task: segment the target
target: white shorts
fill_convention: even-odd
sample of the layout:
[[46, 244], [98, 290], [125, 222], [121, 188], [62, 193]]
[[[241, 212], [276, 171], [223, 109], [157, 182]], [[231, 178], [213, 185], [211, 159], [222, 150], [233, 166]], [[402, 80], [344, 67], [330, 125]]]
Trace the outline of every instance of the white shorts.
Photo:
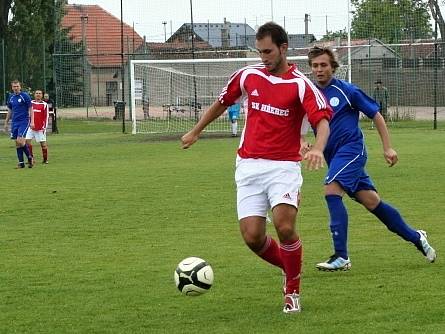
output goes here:
[[46, 142], [46, 130], [35, 131], [30, 128], [29, 128], [26, 134], [26, 139], [29, 140], [35, 139], [37, 143], [38, 142]]
[[238, 219], [254, 216], [266, 217], [267, 211], [279, 204], [285, 203], [294, 206], [298, 209], [299, 195], [303, 180], [301, 173], [301, 166], [299, 162], [287, 161], [280, 161], [260, 159], [243, 159], [237, 156], [235, 178], [237, 189], [237, 203]]

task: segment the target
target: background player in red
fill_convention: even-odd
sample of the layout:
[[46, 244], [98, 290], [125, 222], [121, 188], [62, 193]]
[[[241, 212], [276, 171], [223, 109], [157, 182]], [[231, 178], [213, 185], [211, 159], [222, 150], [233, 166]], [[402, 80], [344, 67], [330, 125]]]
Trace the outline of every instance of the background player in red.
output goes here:
[[[332, 111], [319, 91], [294, 65], [287, 62], [288, 37], [283, 28], [272, 21], [259, 27], [256, 36], [256, 44], [262, 63], [245, 67], [234, 73], [218, 98], [191, 130], [181, 138], [183, 148], [187, 148], [197, 141], [199, 135], [207, 125], [220, 116], [226, 109], [237, 101], [245, 102], [247, 106], [246, 123], [241, 135], [241, 142], [237, 153], [235, 178], [237, 186], [237, 208], [241, 234], [248, 247], [264, 260], [282, 269], [285, 274], [284, 299], [284, 313], [300, 312], [300, 280], [302, 257], [302, 245], [295, 227], [300, 190], [302, 183], [300, 163], [302, 159], [299, 153], [301, 128], [303, 117], [307, 114], [309, 122], [317, 131], [317, 137], [313, 149], [305, 155], [309, 169], [317, 169], [323, 166], [323, 150], [329, 134], [329, 121]], [[279, 239], [279, 245], [271, 236], [266, 234], [266, 217], [268, 209], [272, 210], [272, 220]]]
[[31, 142], [33, 138], [40, 143], [42, 152], [43, 160], [43, 164], [48, 164], [48, 150], [46, 138], [46, 130], [48, 122], [48, 106], [46, 102], [42, 100], [43, 96], [43, 90], [35, 90], [34, 95], [35, 99], [31, 101], [32, 107], [31, 121], [30, 126], [26, 135], [26, 141], [34, 161], [34, 157]]

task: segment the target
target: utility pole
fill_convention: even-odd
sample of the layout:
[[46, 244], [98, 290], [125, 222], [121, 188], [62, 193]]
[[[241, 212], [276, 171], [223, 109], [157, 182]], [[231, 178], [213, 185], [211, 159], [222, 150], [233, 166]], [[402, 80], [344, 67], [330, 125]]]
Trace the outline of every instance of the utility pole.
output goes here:
[[164, 27], [164, 42], [166, 42], [166, 27], [167, 21], [163, 21], [162, 23]]
[[87, 79], [86, 81], [87, 73], [87, 54], [86, 33], [86, 25], [88, 22], [88, 15], [84, 14], [82, 14], [81, 19], [82, 36], [83, 54], [83, 104], [85, 108], [86, 106], [86, 115], [88, 120], [88, 104], [89, 104], [87, 100]]

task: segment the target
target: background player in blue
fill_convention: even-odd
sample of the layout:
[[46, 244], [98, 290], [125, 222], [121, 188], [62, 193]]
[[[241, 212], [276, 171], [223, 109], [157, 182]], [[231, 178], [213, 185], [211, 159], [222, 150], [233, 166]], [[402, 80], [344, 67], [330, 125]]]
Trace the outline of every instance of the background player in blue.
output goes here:
[[32, 157], [30, 154], [27, 146], [25, 137], [30, 123], [30, 115], [32, 111], [31, 103], [31, 99], [27, 92], [21, 92], [21, 83], [17, 80], [11, 81], [12, 94], [9, 95], [7, 103], [8, 111], [5, 121], [5, 131], [8, 131], [8, 123], [10, 119], [12, 119], [10, 132], [11, 136], [11, 139], [15, 139], [16, 143], [16, 148], [18, 160], [18, 164], [17, 168], [24, 168], [25, 166], [23, 153], [24, 155], [24, 152], [28, 160], [28, 165], [30, 169], [33, 164]]
[[313, 47], [309, 52], [308, 59], [318, 87], [324, 93], [334, 112], [330, 125], [331, 132], [323, 154], [328, 165], [328, 171], [325, 181], [325, 197], [330, 216], [330, 225], [335, 253], [326, 261], [316, 265], [317, 269], [330, 271], [337, 270], [348, 270], [351, 266], [347, 246], [348, 222], [348, 214], [342, 200], [345, 193], [361, 204], [381, 221], [391, 231], [407, 241], [413, 243], [429, 262], [434, 262], [437, 252], [428, 244], [426, 232], [419, 230], [415, 230], [405, 223], [398, 210], [382, 200], [365, 170], [367, 155], [363, 135], [359, 126], [359, 115], [360, 111], [373, 120], [382, 142], [384, 157], [387, 163], [392, 166], [398, 162], [397, 152], [392, 148], [388, 131], [384, 119], [379, 111], [379, 105], [356, 86], [345, 81], [336, 79], [333, 75], [339, 65], [334, 54], [330, 48]]
[[228, 108], [228, 113], [229, 119], [231, 122], [232, 137], [236, 137], [237, 135], [237, 121], [239, 117], [240, 111], [240, 105], [239, 103], [235, 103]]

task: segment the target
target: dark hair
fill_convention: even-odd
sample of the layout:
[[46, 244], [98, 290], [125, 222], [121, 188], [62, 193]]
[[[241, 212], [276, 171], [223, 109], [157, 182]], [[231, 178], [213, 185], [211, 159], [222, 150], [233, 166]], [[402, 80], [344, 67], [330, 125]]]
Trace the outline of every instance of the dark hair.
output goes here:
[[334, 73], [339, 66], [340, 66], [336, 56], [334, 52], [331, 48], [327, 47], [323, 47], [315, 46], [309, 50], [308, 55], [308, 62], [311, 67], [312, 65], [312, 61], [314, 58], [324, 54], [327, 54], [330, 60], [331, 67], [332, 67], [334, 71]]
[[285, 30], [279, 25], [273, 22], [267, 22], [258, 28], [258, 30], [256, 34], [256, 40], [261, 40], [268, 36], [270, 36], [272, 40], [272, 42], [278, 46], [279, 47], [283, 44], [288, 44], [288, 36]]
[[17, 84], [21, 85], [21, 82], [19, 80], [15, 79], [16, 80], [11, 81], [11, 86], [13, 84]]

